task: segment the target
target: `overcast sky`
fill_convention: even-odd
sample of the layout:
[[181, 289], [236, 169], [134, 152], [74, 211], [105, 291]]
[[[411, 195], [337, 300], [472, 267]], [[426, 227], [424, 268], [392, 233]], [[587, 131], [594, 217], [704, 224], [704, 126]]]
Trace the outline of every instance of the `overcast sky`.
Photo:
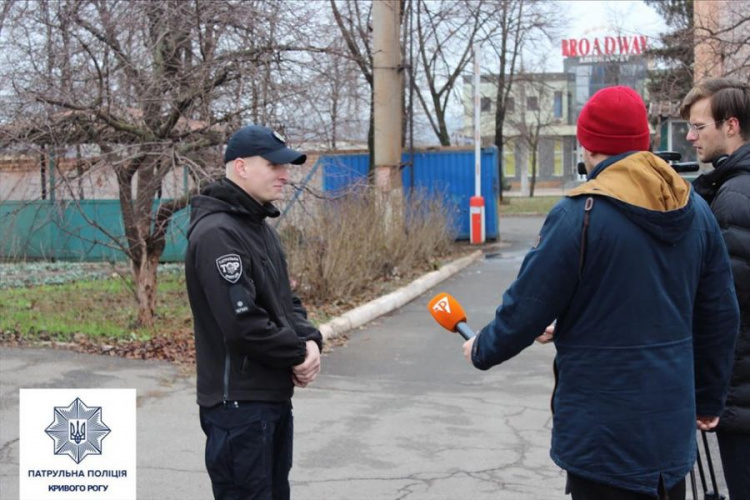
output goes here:
[[[666, 30], [666, 26], [662, 18], [654, 9], [639, 0], [633, 1], [620, 0], [612, 1], [563, 0], [558, 2], [563, 8], [569, 20], [569, 26], [561, 31], [562, 38], [580, 38], [584, 37], [593, 38], [609, 35], [645, 35], [651, 38]], [[549, 71], [562, 71], [562, 65], [561, 44], [558, 40], [550, 53], [556, 56], [548, 58]]]

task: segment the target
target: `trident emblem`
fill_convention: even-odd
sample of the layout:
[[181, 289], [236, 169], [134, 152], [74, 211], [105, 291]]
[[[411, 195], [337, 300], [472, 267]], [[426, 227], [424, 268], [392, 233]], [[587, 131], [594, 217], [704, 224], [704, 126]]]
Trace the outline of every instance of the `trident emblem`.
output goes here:
[[76, 444], [80, 444], [81, 442], [86, 441], [86, 420], [70, 420], [70, 440], [75, 442]]
[[77, 397], [69, 406], [54, 407], [53, 415], [54, 421], [44, 430], [54, 442], [54, 455], [67, 455], [78, 464], [88, 455], [102, 455], [102, 441], [111, 431], [102, 420], [102, 407], [87, 406]]

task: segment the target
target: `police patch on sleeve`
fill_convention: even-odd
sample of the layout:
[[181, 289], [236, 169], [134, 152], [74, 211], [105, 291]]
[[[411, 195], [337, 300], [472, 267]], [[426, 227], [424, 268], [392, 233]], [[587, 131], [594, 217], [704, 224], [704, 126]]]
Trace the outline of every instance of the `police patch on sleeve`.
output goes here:
[[241, 285], [234, 285], [229, 288], [229, 294], [233, 309], [236, 315], [240, 315], [246, 313], [250, 310], [249, 306], [250, 302], [246, 292]]
[[217, 267], [221, 276], [230, 283], [236, 283], [242, 275], [242, 263], [240, 257], [236, 254], [227, 254], [216, 259]]

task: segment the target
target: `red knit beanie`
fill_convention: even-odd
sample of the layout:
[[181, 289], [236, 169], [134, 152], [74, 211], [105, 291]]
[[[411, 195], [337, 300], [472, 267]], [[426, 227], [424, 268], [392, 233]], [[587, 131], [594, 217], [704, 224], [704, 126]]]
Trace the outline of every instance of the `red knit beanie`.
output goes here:
[[648, 151], [650, 143], [650, 134], [645, 104], [641, 98], [633, 89], [623, 86], [613, 86], [601, 90], [595, 93], [583, 107], [577, 122], [577, 137], [582, 146], [590, 152], [608, 155], [614, 155], [630, 151]]

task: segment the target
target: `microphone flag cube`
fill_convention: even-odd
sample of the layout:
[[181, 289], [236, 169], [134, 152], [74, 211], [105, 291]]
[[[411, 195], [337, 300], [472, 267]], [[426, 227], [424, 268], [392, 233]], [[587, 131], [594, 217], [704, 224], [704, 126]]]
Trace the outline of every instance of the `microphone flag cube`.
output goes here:
[[428, 305], [428, 310], [435, 320], [444, 328], [456, 333], [459, 323], [468, 321], [464, 310], [458, 301], [448, 294], [443, 292], [432, 298]]

